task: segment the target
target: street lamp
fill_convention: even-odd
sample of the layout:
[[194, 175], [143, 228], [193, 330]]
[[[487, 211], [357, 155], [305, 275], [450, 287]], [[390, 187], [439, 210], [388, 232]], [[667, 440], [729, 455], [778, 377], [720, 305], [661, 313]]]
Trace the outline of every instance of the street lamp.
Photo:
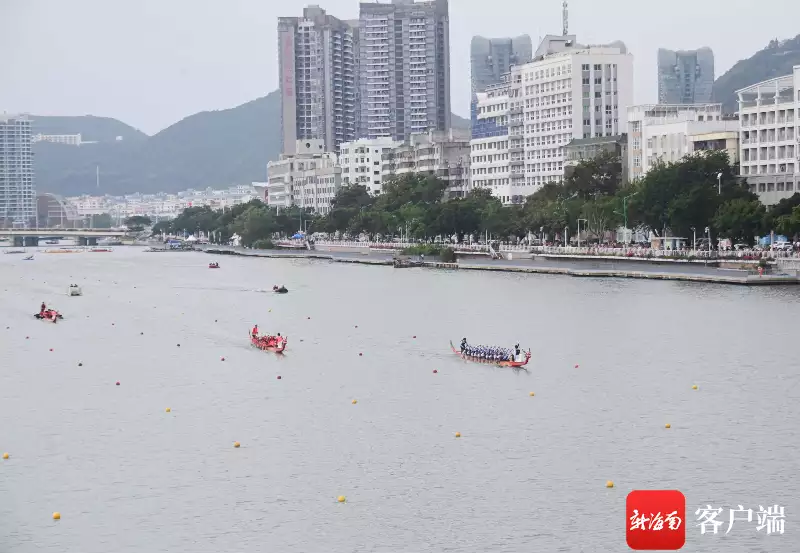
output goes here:
[[582, 221], [586, 222], [588, 228], [588, 220], [586, 219], [578, 218], [577, 221], [577, 247], [580, 248], [580, 222]]
[[693, 233], [693, 237], [692, 250], [696, 250], [696, 229], [695, 227], [691, 227], [691, 229]]
[[721, 195], [721, 182], [723, 174], [721, 171], [717, 174], [718, 184], [718, 194]]
[[708, 227], [705, 227], [705, 231], [707, 235], [708, 241], [708, 250], [710, 256], [711, 250], [711, 242], [710, 231], [710, 227], [706, 226]]

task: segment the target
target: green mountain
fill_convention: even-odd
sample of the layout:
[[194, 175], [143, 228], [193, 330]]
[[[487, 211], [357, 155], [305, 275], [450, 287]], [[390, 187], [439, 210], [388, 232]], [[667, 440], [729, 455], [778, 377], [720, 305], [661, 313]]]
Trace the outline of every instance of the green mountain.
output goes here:
[[144, 140], [148, 138], [146, 134], [113, 118], [92, 116], [92, 115], [70, 117], [66, 116], [46, 116], [30, 115], [33, 133], [52, 134], [74, 134], [81, 133], [83, 141], [114, 142], [119, 137], [124, 141], [135, 142]]
[[800, 65], [800, 34], [794, 38], [782, 41], [774, 40], [769, 43], [767, 47], [745, 60], [739, 61], [729, 70], [715, 81], [713, 89], [713, 96], [716, 101], [723, 103], [723, 112], [728, 113], [738, 112], [738, 103], [735, 91], [748, 86], [762, 81], [792, 73], [794, 65]]
[[[36, 118], [60, 133], [84, 133], [84, 140], [102, 140], [98, 143], [79, 147], [41, 142], [34, 144], [37, 186], [39, 190], [65, 195], [172, 192], [193, 188], [219, 187], [265, 180], [267, 162], [278, 158], [281, 149], [280, 124], [280, 97], [278, 91], [231, 109], [198, 113], [188, 117], [152, 136], [133, 136], [131, 127], [112, 119], [86, 117]], [[453, 127], [469, 128], [469, 121], [452, 114]], [[88, 124], [103, 121], [103, 133]], [[96, 181], [98, 166], [100, 176], [98, 189]], [[121, 142], [113, 139], [118, 135], [125, 137]]]

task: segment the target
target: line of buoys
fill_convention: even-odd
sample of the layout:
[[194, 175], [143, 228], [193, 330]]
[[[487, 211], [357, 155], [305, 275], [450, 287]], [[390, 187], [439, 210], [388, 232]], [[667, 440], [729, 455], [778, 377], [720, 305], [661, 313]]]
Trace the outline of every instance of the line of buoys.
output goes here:
[[345, 503], [346, 501], [346, 500], [345, 496], [340, 495], [339, 497], [338, 495], [337, 502], [340, 503]]
[[8, 453], [6, 452], [7, 453], [3, 453], [2, 458], [5, 460], [9, 459], [9, 457], [10, 457]]
[[606, 487], [609, 488], [613, 488], [614, 486], [614, 485], [613, 481], [610, 481], [610, 480], [606, 482]]
[[233, 443], [234, 448], [238, 448], [240, 447], [240, 443], [238, 441]]

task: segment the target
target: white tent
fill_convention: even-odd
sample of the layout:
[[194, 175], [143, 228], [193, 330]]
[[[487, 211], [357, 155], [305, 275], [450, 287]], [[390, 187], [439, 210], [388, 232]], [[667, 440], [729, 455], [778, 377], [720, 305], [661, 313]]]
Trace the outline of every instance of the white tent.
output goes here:
[[190, 236], [185, 240], [188, 242], [195, 242], [199, 240], [194, 236]]

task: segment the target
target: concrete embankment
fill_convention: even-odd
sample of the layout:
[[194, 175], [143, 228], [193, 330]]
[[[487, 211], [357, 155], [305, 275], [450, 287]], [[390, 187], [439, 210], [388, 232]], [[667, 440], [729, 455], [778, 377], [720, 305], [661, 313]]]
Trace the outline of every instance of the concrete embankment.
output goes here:
[[[691, 264], [649, 264], [645, 261], [623, 261], [575, 259], [554, 259], [481, 260], [473, 258], [456, 263], [445, 263], [434, 261], [423, 262], [423, 268], [434, 269], [513, 272], [519, 273], [565, 275], [575, 277], [654, 279], [754, 286], [800, 284], [797, 274], [766, 274], [762, 276], [745, 270], [727, 269]], [[205, 247], [202, 251], [215, 255], [232, 255], [271, 258], [300, 258], [324, 260], [335, 262], [382, 266], [393, 266], [393, 252], [351, 252], [284, 251], [276, 250], [264, 251], [236, 248]]]

